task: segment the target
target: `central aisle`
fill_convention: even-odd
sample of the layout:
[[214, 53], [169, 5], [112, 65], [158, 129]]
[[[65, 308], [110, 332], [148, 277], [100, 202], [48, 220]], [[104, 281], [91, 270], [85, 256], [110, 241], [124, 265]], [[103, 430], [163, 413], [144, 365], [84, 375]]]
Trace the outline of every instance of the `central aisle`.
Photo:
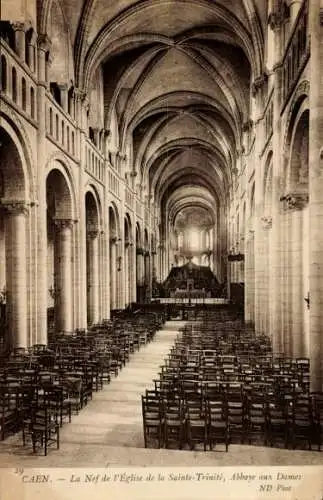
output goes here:
[[93, 394], [93, 400], [78, 415], [73, 417], [71, 424], [64, 426], [62, 433], [62, 447], [66, 443], [111, 445], [115, 446], [144, 447], [141, 402], [141, 395], [148, 389], [154, 387], [153, 380], [157, 378], [162, 364], [179, 333], [179, 329], [184, 323], [176, 322], [174, 327], [174, 322], [167, 322], [163, 330], [157, 332], [153, 341], [131, 355], [130, 362], [124, 367], [116, 378], [112, 378], [110, 384], [104, 386], [103, 390]]

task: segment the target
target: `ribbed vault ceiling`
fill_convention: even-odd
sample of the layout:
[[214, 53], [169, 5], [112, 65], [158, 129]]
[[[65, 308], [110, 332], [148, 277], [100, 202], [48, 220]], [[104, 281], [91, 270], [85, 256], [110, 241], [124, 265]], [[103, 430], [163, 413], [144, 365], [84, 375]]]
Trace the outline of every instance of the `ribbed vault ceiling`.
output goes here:
[[[237, 150], [241, 149], [243, 124], [249, 120], [251, 99], [251, 82], [263, 72], [263, 48], [262, 27], [267, 2], [260, 0], [143, 0], [135, 2], [128, 0], [85, 0], [80, 18], [71, 18], [71, 30], [75, 38], [74, 47], [77, 85], [90, 88], [92, 78], [99, 65], [103, 63], [106, 124], [110, 128], [112, 119], [117, 119], [119, 136], [119, 149], [127, 153], [131, 144], [131, 163], [138, 176], [139, 181], [160, 206], [176, 216], [175, 206], [188, 205], [209, 208], [211, 199], [217, 213], [219, 206], [224, 206], [234, 174]], [[65, 9], [73, 11], [68, 0]]]

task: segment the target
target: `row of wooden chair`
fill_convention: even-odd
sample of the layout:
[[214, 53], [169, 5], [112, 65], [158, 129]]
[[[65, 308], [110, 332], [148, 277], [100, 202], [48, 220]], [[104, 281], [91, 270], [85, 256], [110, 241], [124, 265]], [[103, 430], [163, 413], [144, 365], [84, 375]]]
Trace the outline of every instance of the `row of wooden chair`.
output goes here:
[[[109, 383], [112, 375], [116, 376], [128, 360], [132, 351], [129, 347], [129, 338], [145, 338], [145, 343], [151, 341], [157, 329], [163, 323], [163, 317], [155, 315], [138, 315], [132, 323], [129, 317], [125, 320], [119, 318], [114, 322], [97, 326], [88, 332], [80, 331], [69, 334], [52, 334], [48, 345], [35, 345], [28, 349], [16, 349], [9, 358], [4, 360], [0, 370], [0, 439], [5, 439], [9, 434], [22, 431], [22, 445], [31, 442], [34, 452], [41, 448], [46, 455], [49, 447], [53, 444], [60, 445], [59, 430], [64, 423], [71, 421], [73, 414], [77, 414], [89, 401], [95, 391], [101, 390], [105, 383]], [[142, 347], [143, 341], [138, 343], [138, 347], [133, 346], [133, 350]], [[133, 331], [129, 334], [130, 326]]]
[[[183, 444], [183, 435], [190, 436], [188, 429], [192, 429], [190, 413], [195, 407], [194, 402], [204, 400], [204, 408], [200, 416], [204, 423], [204, 448], [210, 445], [212, 432], [210, 416], [210, 408], [219, 406], [220, 421], [217, 425], [227, 443], [238, 438], [241, 442], [250, 441], [256, 436], [266, 445], [282, 444], [286, 447], [293, 447], [306, 444], [310, 450], [314, 444], [321, 450], [323, 407], [321, 393], [309, 394], [309, 360], [305, 358], [294, 359], [286, 358], [283, 354], [273, 355], [269, 338], [265, 335], [257, 336], [238, 319], [231, 321], [228, 315], [226, 321], [215, 313], [209, 315], [206, 321], [192, 323], [185, 326], [175, 343], [161, 368], [158, 379], [154, 380], [156, 397], [160, 399], [163, 410], [155, 430], [163, 429], [163, 444], [167, 443], [167, 430], [170, 426], [167, 422], [167, 402], [176, 397], [178, 401], [182, 401], [185, 408], [185, 416], [182, 427], [179, 414], [176, 425], [181, 427], [181, 433], [177, 433], [177, 444], [180, 448]], [[149, 402], [146, 395], [143, 401], [143, 415], [144, 433], [147, 438], [146, 406]], [[145, 445], [149, 446], [149, 440], [145, 439]], [[187, 438], [188, 444], [193, 440]]]

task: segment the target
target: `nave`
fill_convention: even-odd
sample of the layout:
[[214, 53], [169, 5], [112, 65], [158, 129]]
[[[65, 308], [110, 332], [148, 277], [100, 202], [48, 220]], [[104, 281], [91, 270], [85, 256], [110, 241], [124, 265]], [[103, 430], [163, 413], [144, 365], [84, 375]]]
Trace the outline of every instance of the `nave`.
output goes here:
[[193, 330], [198, 331], [200, 325], [196, 322], [166, 321], [148, 342], [144, 342], [130, 353], [128, 363], [118, 370], [118, 375], [112, 374], [110, 383], [103, 383], [102, 389], [97, 392], [93, 390], [92, 397], [77, 415], [73, 414], [71, 423], [65, 422], [60, 429], [60, 448], [51, 447], [45, 457], [42, 446], [34, 454], [31, 445], [22, 446], [21, 432], [8, 436], [5, 440], [0, 442], [0, 463], [6, 466], [76, 467], [139, 466], [161, 466], [167, 464], [167, 466], [236, 465], [275, 465], [279, 464], [290, 465], [323, 464], [323, 453], [300, 450], [288, 450], [283, 448], [235, 443], [230, 444], [228, 452], [224, 451], [222, 444], [213, 451], [203, 451], [203, 447], [197, 447], [191, 452], [188, 447], [180, 451], [173, 447], [170, 449], [144, 448], [143, 419], [142, 415], [141, 396], [147, 390], [154, 391], [154, 381], [159, 379], [161, 367], [166, 364], [175, 348], [184, 338], [186, 344]]

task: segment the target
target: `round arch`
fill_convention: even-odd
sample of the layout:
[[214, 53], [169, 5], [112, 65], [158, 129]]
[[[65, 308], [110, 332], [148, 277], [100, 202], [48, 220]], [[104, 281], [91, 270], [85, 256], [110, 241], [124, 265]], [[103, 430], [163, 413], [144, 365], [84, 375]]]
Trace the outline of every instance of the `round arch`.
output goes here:
[[[32, 166], [33, 162], [32, 153], [30, 147], [24, 139], [25, 134], [24, 129], [19, 122], [19, 127], [6, 115], [0, 112], [0, 134], [4, 134], [0, 141], [7, 146], [2, 148], [1, 155], [3, 159], [8, 158], [4, 161], [10, 168], [6, 169], [6, 175], [9, 176], [12, 186], [10, 190], [2, 195], [7, 200], [14, 200], [33, 201], [36, 199], [35, 192], [35, 186], [33, 180], [35, 178]], [[11, 158], [10, 152], [15, 154]]]
[[85, 187], [85, 196], [89, 193], [92, 195], [96, 208], [98, 216], [98, 229], [101, 229], [103, 225], [103, 221], [102, 204], [100, 195], [97, 190], [95, 186], [89, 182], [88, 182]]
[[54, 170], [60, 173], [65, 184], [66, 193], [69, 193], [68, 201], [65, 212], [66, 218], [70, 218], [74, 220], [78, 220], [76, 188], [75, 189], [76, 184], [75, 180], [73, 176], [71, 167], [66, 161], [64, 156], [54, 154], [48, 161], [45, 167], [46, 175], [47, 180], [50, 174]]
[[120, 230], [120, 220], [119, 211], [117, 205], [113, 202], [112, 201], [109, 205], [109, 219], [110, 237], [120, 238], [121, 231]]

